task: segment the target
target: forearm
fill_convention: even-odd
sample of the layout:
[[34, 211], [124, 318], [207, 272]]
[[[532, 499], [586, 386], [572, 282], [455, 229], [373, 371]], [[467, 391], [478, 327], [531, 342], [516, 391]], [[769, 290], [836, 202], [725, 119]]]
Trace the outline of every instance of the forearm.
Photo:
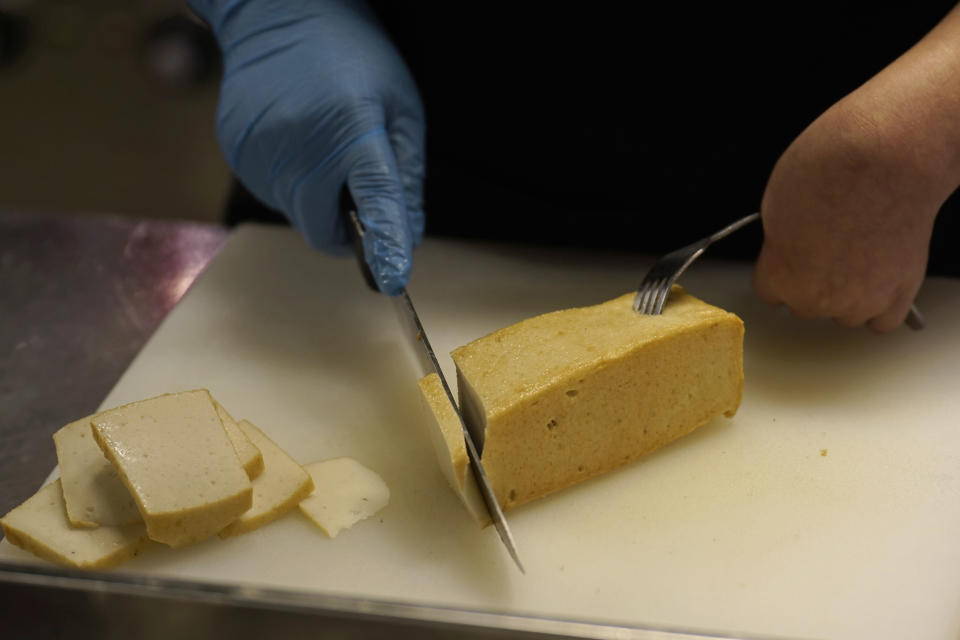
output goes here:
[[876, 138], [891, 148], [878, 150], [887, 158], [897, 158], [900, 165], [892, 169], [906, 171], [914, 175], [919, 184], [942, 202], [960, 185], [960, 5], [954, 9], [919, 42], [863, 85], [839, 102], [835, 108], [861, 120], [861, 126], [875, 129]]

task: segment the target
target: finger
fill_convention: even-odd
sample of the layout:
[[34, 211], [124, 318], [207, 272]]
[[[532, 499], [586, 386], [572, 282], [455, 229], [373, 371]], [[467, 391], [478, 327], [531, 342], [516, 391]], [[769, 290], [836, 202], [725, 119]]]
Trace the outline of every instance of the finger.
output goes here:
[[873, 315], [869, 315], [860, 320], [853, 316], [847, 304], [838, 304], [812, 288], [809, 279], [799, 278], [783, 267], [775, 252], [769, 249], [769, 245], [765, 243], [762, 247], [754, 271], [754, 289], [760, 299], [770, 304], [787, 306], [793, 316], [804, 319], [826, 318], [838, 316], [844, 318], [844, 322], [864, 322]]
[[867, 322], [867, 326], [872, 330], [878, 333], [888, 333], [899, 327], [904, 322], [913, 302], [915, 293], [900, 295], [889, 308], [882, 313], [874, 317]]
[[841, 327], [849, 329], [855, 329], [863, 326], [868, 321], [856, 316], [847, 316], [843, 317], [838, 317], [834, 318], [834, 322]]
[[758, 256], [753, 273], [753, 287], [756, 294], [762, 301], [772, 305], [778, 305], [783, 303], [782, 299], [779, 295], [773, 281], [772, 274], [772, 261], [768, 247], [765, 243]]
[[852, 302], [846, 307], [832, 312], [834, 321], [839, 325], [846, 328], [856, 328], [865, 326], [875, 319], [884, 315], [893, 306], [888, 297], [877, 300], [867, 296], [858, 297], [852, 294], [845, 297]]
[[852, 313], [835, 317], [834, 320], [839, 326], [846, 328], [858, 328], [863, 326], [875, 316], [871, 314], [864, 313]]
[[377, 134], [368, 135], [353, 147], [345, 163], [348, 168], [347, 182], [357, 207], [357, 214], [365, 229], [363, 242], [367, 262], [380, 290], [390, 295], [396, 295], [407, 285], [412, 268], [412, 255], [414, 240], [408, 217], [404, 192], [393, 151], [385, 131], [381, 129]]
[[425, 221], [423, 207], [423, 194], [425, 171], [425, 125], [418, 113], [395, 118], [389, 125], [389, 135], [390, 143], [395, 155], [407, 211], [407, 218], [415, 246], [419, 244], [422, 239]]

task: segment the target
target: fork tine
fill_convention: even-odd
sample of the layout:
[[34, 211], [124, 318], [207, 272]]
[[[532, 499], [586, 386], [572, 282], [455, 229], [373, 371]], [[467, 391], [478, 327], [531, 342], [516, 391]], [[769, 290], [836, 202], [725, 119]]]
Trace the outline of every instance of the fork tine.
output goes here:
[[660, 301], [663, 295], [664, 288], [670, 280], [665, 277], [658, 280], [657, 287], [652, 296], [649, 305], [649, 313], [655, 315], [660, 314], [662, 310], [661, 302]]
[[645, 314], [652, 314], [660, 288], [660, 277], [651, 282], [650, 291], [645, 304], [644, 311]]
[[643, 303], [643, 313], [650, 314], [660, 285], [660, 278], [652, 279], [645, 293]]
[[713, 234], [663, 256], [653, 264], [641, 283], [634, 300], [633, 308], [640, 313], [648, 315], [661, 314], [669, 296], [673, 284], [677, 279], [706, 249], [709, 245], [747, 224], [760, 218], [760, 213], [754, 213], [730, 224]]
[[646, 314], [647, 302], [650, 294], [651, 284], [649, 281], [645, 281], [641, 284], [641, 288], [636, 299], [637, 307], [637, 311], [642, 314]]
[[645, 297], [644, 312], [646, 314], [654, 314], [657, 300], [661, 288], [663, 284], [663, 278], [656, 278], [651, 284], [648, 292]]
[[648, 278], [642, 283], [637, 297], [638, 309], [641, 313], [647, 313], [645, 312], [653, 283], [652, 279]]
[[665, 278], [662, 282], [657, 295], [656, 301], [653, 307], [652, 313], [657, 315], [661, 314], [671, 291], [673, 278]]
[[642, 314], [646, 314], [646, 307], [647, 299], [649, 296], [649, 284], [646, 284], [637, 301], [638, 306], [637, 311]]

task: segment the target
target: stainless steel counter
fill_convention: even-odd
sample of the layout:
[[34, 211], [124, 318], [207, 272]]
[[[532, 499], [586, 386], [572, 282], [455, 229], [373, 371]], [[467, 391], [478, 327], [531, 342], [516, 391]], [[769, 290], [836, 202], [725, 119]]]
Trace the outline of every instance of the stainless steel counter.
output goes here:
[[138, 220], [111, 216], [70, 216], [0, 211], [0, 513], [5, 513], [34, 493], [57, 462], [51, 434], [68, 422], [93, 412], [162, 320], [217, 251], [228, 234], [224, 227], [195, 223]]

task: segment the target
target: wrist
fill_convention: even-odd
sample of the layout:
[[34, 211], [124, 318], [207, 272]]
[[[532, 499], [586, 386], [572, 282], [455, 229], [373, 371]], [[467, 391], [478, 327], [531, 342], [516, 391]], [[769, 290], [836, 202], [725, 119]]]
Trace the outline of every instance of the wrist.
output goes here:
[[922, 209], [935, 215], [944, 201], [960, 186], [960, 102], [952, 107], [941, 95], [936, 98], [922, 95], [915, 86], [916, 80], [908, 78], [883, 78], [878, 76], [837, 103], [823, 116], [831, 121], [831, 127], [841, 138], [841, 146], [847, 148], [851, 166], [872, 165], [870, 173], [875, 180], [885, 183], [881, 191], [897, 193], [920, 204]]
[[845, 117], [858, 120], [861, 126], [871, 129], [878, 144], [876, 150], [890, 165], [938, 200], [937, 208], [960, 184], [960, 13], [955, 11], [924, 39], [839, 103], [838, 110], [847, 112]]

